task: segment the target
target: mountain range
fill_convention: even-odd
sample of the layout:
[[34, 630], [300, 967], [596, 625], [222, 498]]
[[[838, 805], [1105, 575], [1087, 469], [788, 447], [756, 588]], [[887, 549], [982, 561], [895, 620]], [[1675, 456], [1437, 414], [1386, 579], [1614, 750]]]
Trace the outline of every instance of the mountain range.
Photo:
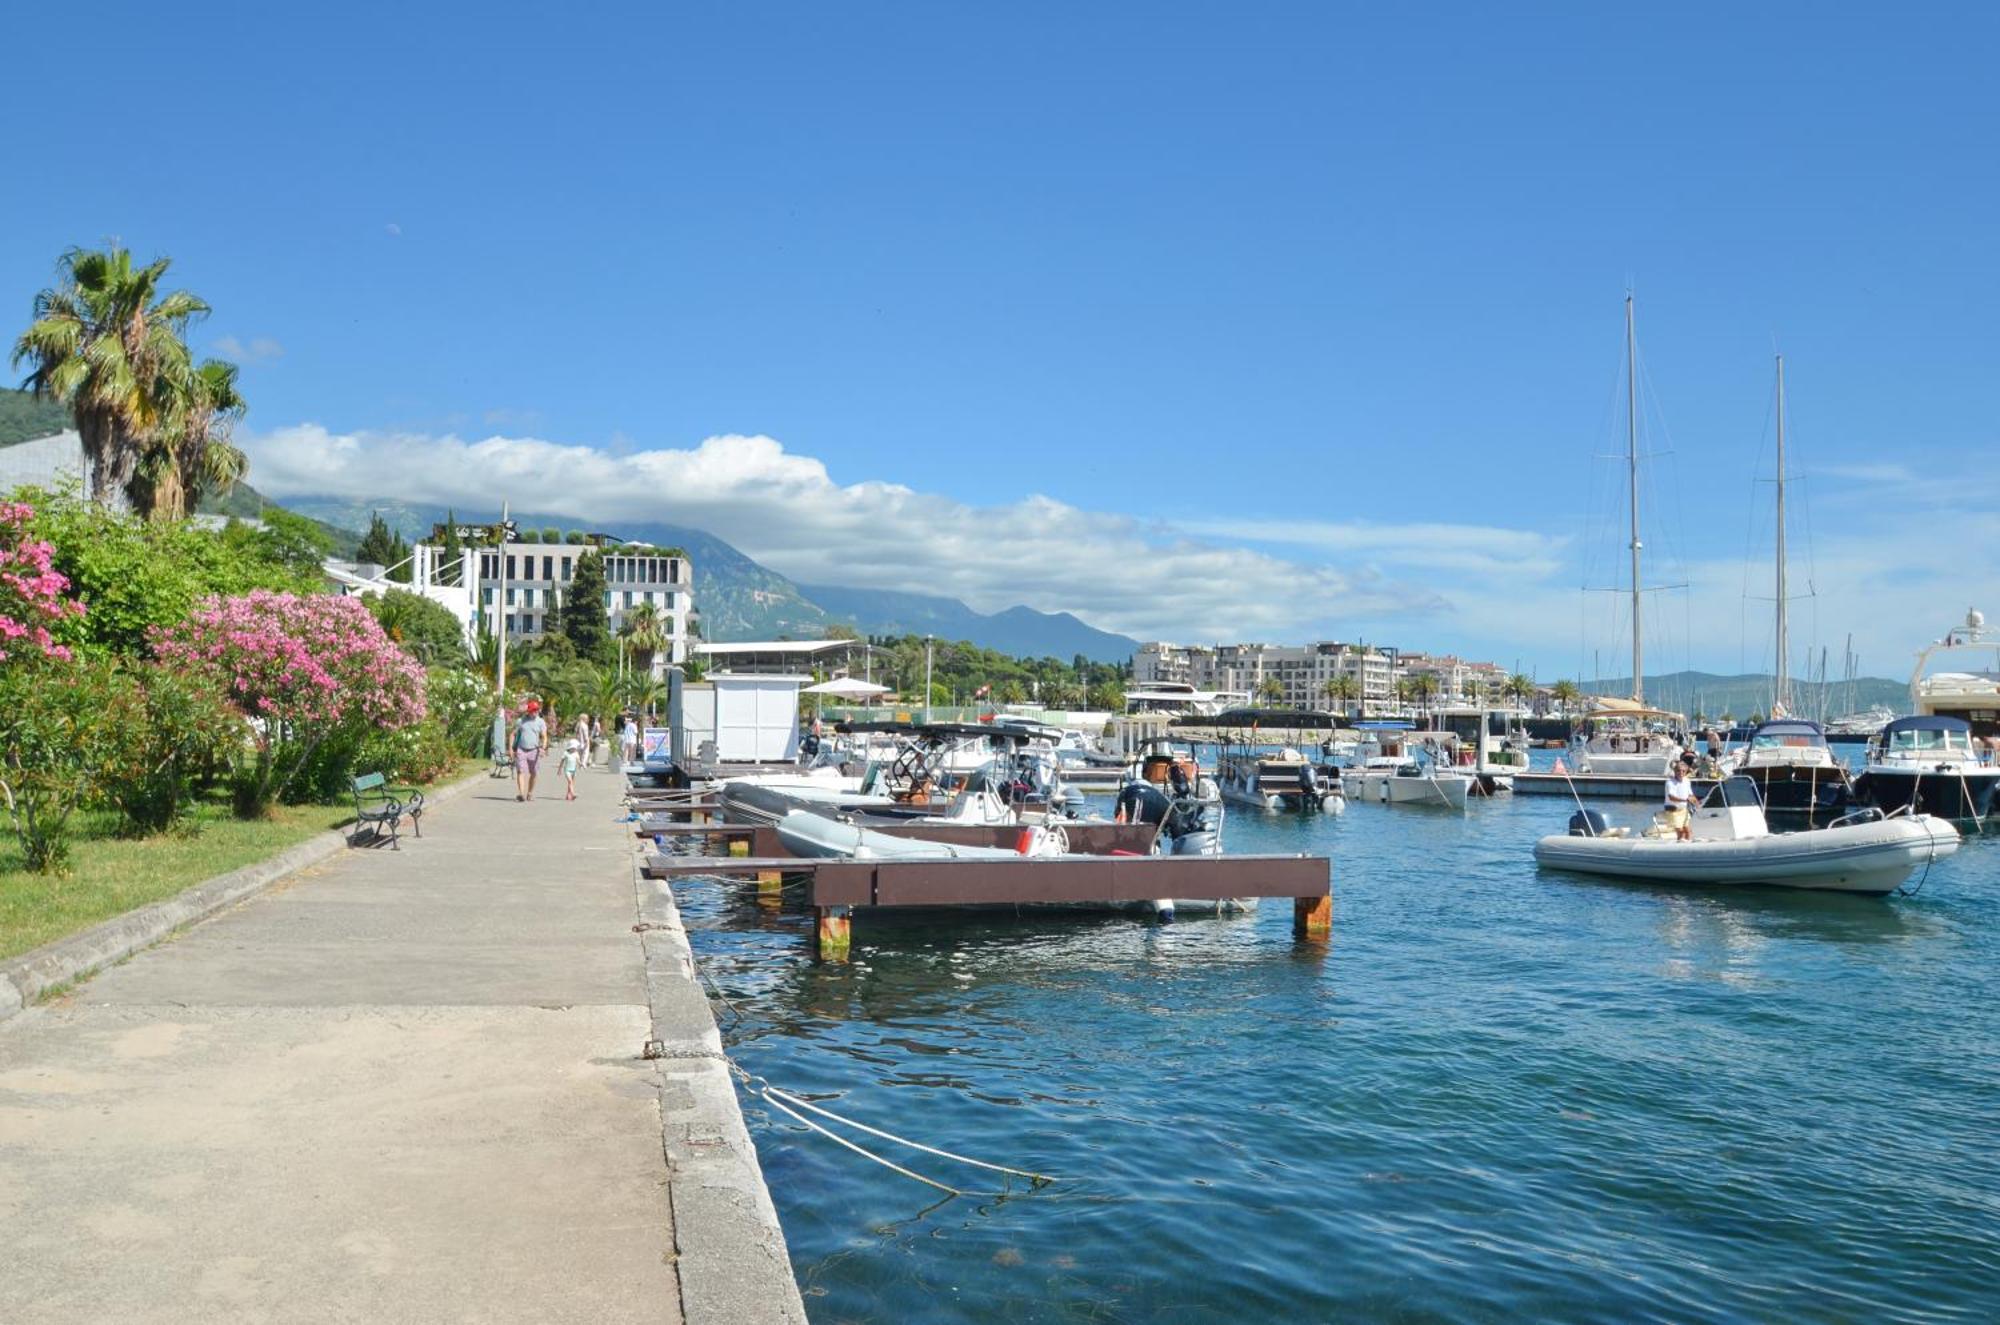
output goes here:
[[[684, 549], [693, 564], [695, 600], [705, 638], [718, 642], [752, 640], [821, 638], [830, 626], [847, 625], [866, 635], [932, 634], [1019, 656], [1069, 659], [1078, 654], [1099, 662], [1126, 662], [1135, 653], [1137, 641], [1094, 628], [1067, 613], [1043, 613], [1021, 605], [993, 614], [979, 613], [957, 599], [915, 593], [799, 585], [703, 530], [655, 522], [619, 523], [606, 531], [628, 540]], [[365, 529], [374, 513], [407, 539], [427, 538], [433, 525], [447, 519], [446, 507], [388, 499], [358, 501], [340, 498], [300, 497], [281, 502], [284, 507], [341, 529]], [[533, 513], [511, 514], [521, 528], [577, 529], [574, 519]], [[454, 511], [460, 520], [486, 519], [486, 513]]]

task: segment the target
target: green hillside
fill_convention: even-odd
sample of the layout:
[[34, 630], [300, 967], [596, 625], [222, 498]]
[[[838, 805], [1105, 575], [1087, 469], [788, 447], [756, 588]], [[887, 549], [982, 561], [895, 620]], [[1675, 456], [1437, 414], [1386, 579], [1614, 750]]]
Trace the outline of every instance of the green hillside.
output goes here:
[[68, 429], [71, 425], [68, 409], [57, 402], [37, 398], [28, 392], [19, 390], [0, 390], [0, 447], [55, 435]]
[[[1770, 704], [1772, 677], [1768, 674], [1721, 675], [1695, 671], [1685, 671], [1646, 678], [1647, 701], [1665, 709], [1710, 717], [1730, 716], [1739, 719], [1765, 714]], [[1847, 682], [1793, 682], [1795, 716], [1814, 718], [1839, 716], [1880, 704], [1900, 713], [1909, 709], [1909, 689], [1905, 682], [1867, 676], [1853, 681], [1851, 701]], [[1624, 697], [1632, 693], [1629, 677], [1580, 684], [1585, 693]]]
[[[226, 494], [204, 496], [198, 507], [198, 513], [233, 517], [239, 519], [260, 519], [267, 508], [290, 509], [266, 498], [247, 482], [239, 482]], [[343, 526], [305, 515], [315, 525], [328, 537], [335, 557], [353, 558], [361, 540], [360, 534]]]

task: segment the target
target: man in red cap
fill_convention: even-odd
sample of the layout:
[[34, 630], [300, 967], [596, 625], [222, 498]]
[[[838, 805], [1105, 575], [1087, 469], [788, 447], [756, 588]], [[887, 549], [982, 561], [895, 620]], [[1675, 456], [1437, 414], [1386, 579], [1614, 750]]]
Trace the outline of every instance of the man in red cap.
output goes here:
[[517, 788], [517, 802], [532, 800], [541, 756], [548, 744], [547, 724], [541, 716], [539, 702], [531, 698], [526, 702], [513, 730], [512, 742]]

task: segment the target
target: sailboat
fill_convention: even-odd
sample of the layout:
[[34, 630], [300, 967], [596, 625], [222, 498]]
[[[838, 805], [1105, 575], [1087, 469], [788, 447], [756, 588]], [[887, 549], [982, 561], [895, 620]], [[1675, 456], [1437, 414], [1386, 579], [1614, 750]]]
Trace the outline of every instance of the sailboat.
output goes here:
[[1782, 355], [1776, 357], [1776, 413], [1775, 662], [1769, 720], [1755, 728], [1744, 748], [1728, 760], [1727, 772], [1744, 776], [1757, 787], [1767, 813], [1845, 812], [1852, 800], [1853, 790], [1846, 766], [1834, 756], [1820, 723], [1792, 716], [1794, 701], [1789, 674], [1789, 594], [1786, 531], [1786, 434], [1784, 364]]
[[1579, 771], [1590, 774], [1664, 777], [1681, 753], [1681, 746], [1659, 726], [1679, 719], [1680, 715], [1648, 707], [1644, 699], [1643, 635], [1639, 485], [1637, 372], [1634, 300], [1629, 294], [1624, 302], [1627, 357], [1627, 444], [1632, 670], [1633, 693], [1630, 700], [1599, 698], [1587, 716], [1576, 755]]

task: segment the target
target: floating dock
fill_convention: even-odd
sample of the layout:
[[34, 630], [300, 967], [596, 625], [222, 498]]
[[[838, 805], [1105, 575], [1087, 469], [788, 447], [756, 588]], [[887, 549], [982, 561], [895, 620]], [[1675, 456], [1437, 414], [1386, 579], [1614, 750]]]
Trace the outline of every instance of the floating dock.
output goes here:
[[[1605, 799], [1648, 800], [1664, 803], [1665, 777], [1649, 775], [1576, 774], [1532, 772], [1512, 774], [1513, 789], [1516, 794]], [[1691, 782], [1698, 797], [1704, 797], [1716, 784], [1714, 779], [1695, 778]]]
[[[789, 879], [804, 881], [806, 903], [817, 913], [816, 953], [824, 961], [846, 961], [850, 951], [852, 914], [857, 907], [944, 908], [963, 906], [1121, 905], [1163, 899], [1293, 898], [1295, 933], [1304, 940], [1325, 941], [1331, 930], [1331, 872], [1328, 858], [1296, 855], [1156, 856], [1147, 854], [1154, 832], [1149, 826], [1094, 823], [1065, 824], [1074, 853], [1059, 857], [896, 859], [804, 858], [788, 853], [772, 827], [683, 823], [674, 813], [642, 815], [635, 831], [662, 844], [670, 837], [725, 844], [728, 854], [693, 856], [649, 854], [643, 868], [647, 877], [748, 876], [776, 903]], [[1006, 825], [905, 825], [881, 831], [953, 844], [1009, 847], [1021, 829]]]

